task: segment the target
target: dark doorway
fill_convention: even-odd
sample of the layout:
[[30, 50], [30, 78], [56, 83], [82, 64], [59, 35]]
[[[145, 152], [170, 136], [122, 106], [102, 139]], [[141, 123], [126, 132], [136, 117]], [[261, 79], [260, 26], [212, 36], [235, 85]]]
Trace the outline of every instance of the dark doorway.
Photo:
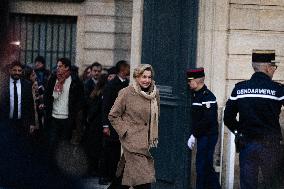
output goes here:
[[190, 130], [190, 103], [189, 92], [186, 81], [185, 72], [186, 68], [195, 64], [196, 56], [197, 32], [197, 24], [198, 4], [198, 0], [144, 0], [144, 16], [142, 50], [142, 63], [148, 63], [153, 65], [156, 73], [155, 78], [156, 82], [159, 87], [161, 96], [161, 114], [159, 128], [159, 144], [158, 148], [152, 151], [155, 158], [156, 174], [157, 182], [151, 187], [157, 189], [186, 189], [190, 188], [190, 166], [191, 156], [186, 144]]

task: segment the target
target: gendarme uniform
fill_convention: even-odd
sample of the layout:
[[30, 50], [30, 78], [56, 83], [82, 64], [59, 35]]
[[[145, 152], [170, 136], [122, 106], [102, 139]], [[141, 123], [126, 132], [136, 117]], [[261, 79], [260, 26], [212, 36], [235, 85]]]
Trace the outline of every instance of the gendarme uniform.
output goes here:
[[[215, 95], [204, 85], [200, 90], [196, 91], [192, 91], [192, 104], [191, 108], [192, 126], [192, 134], [197, 140], [196, 168], [197, 177], [196, 180], [196, 189], [203, 189], [212, 188], [217, 189], [221, 188], [218, 182], [218, 178], [216, 173], [213, 167], [213, 157], [215, 149], [216, 144], [218, 139], [218, 124], [217, 103]], [[188, 80], [205, 77], [204, 68], [198, 68], [196, 69], [191, 69], [187, 71]]]
[[216, 135], [218, 134], [217, 107], [217, 103], [215, 95], [208, 89], [206, 85], [204, 85], [199, 91], [193, 92], [192, 93], [192, 127], [193, 125], [192, 133], [195, 137], [199, 137], [209, 135]]
[[[274, 139], [278, 142], [282, 139], [281, 130], [279, 120], [279, 115], [281, 111], [281, 106], [283, 105], [284, 97], [283, 87], [279, 83], [272, 81], [270, 77], [265, 74], [261, 72], [257, 72], [252, 75], [250, 80], [240, 82], [236, 84], [228, 101], [226, 106], [225, 115], [225, 122], [228, 127], [231, 131], [237, 131], [247, 137], [253, 139], [260, 140], [268, 138]], [[236, 120], [237, 113], [239, 113], [239, 121]]]
[[[284, 90], [282, 85], [273, 81], [269, 76], [262, 72], [255, 72], [252, 76], [250, 80], [240, 82], [236, 84], [228, 101], [227, 102], [224, 114], [224, 121], [227, 127], [233, 132], [237, 131], [237, 138], [238, 140], [237, 147], [240, 151], [239, 157], [240, 159], [240, 179], [241, 189], [253, 188], [257, 188], [258, 180], [258, 172], [260, 166], [261, 168], [265, 183], [267, 188], [274, 188], [273, 184], [277, 183], [273, 181], [274, 174], [278, 167], [280, 150], [281, 130], [279, 120], [279, 115], [281, 111], [281, 107], [284, 103]], [[273, 62], [275, 59], [275, 53], [268, 51], [255, 51], [252, 55], [252, 62], [267, 63], [276, 66]], [[239, 114], [239, 120], [236, 119], [238, 112]]]

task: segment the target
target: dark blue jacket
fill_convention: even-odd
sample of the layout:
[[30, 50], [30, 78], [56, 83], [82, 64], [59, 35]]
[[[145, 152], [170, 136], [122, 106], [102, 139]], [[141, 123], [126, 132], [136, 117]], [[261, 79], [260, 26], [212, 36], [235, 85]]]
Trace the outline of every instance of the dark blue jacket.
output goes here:
[[205, 85], [198, 91], [194, 91], [192, 94], [192, 126], [193, 124], [192, 134], [196, 137], [198, 137], [208, 135], [218, 134], [218, 115], [217, 110], [218, 108], [216, 98], [212, 92]]
[[[284, 103], [284, 88], [280, 84], [273, 81], [270, 77], [265, 74], [260, 72], [255, 72], [252, 76], [250, 80], [240, 82], [236, 84], [233, 90], [230, 98], [227, 102], [226, 107], [224, 114], [224, 122], [227, 127], [232, 131], [236, 130], [240, 133], [247, 137], [256, 139], [266, 137], [272, 137], [281, 138], [281, 130], [279, 120], [279, 115], [281, 111], [281, 107]], [[239, 122], [236, 118], [239, 112]]]

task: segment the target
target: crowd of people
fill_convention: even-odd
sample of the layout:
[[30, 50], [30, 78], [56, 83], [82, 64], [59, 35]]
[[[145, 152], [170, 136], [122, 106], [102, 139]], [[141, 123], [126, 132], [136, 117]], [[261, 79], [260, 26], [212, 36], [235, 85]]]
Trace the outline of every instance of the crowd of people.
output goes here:
[[[155, 182], [155, 170], [153, 158], [149, 150], [158, 145], [158, 127], [160, 111], [160, 99], [159, 92], [153, 79], [154, 71], [150, 64], [142, 64], [134, 69], [132, 84], [129, 84], [130, 66], [128, 62], [124, 60], [118, 61], [114, 67], [104, 70], [100, 63], [95, 62], [84, 70], [83, 75], [79, 76], [77, 67], [72, 65], [70, 60], [66, 58], [58, 58], [55, 69], [51, 71], [47, 70], [45, 60], [42, 56], [37, 56], [33, 66], [22, 65], [19, 61], [14, 61], [9, 65], [6, 77], [1, 80], [0, 111], [0, 129], [13, 129], [6, 136], [2, 134], [2, 139], [6, 140], [8, 135], [16, 136], [16, 140], [10, 140], [11, 144], [22, 139], [30, 144], [28, 148], [29, 154], [38, 153], [36, 149], [45, 150], [46, 160], [53, 170], [59, 171], [64, 175], [75, 174], [67, 170], [73, 166], [83, 166], [86, 161], [85, 169], [79, 176], [88, 176], [99, 177], [99, 185], [109, 185], [107, 189], [151, 189], [151, 183]], [[252, 66], [255, 72], [249, 80], [237, 83], [226, 105], [224, 113], [224, 123], [236, 136], [236, 146], [239, 153], [240, 167], [240, 185], [242, 189], [248, 189], [257, 188], [259, 168], [261, 170], [264, 184], [266, 188], [279, 188], [280, 183], [283, 176], [283, 150], [280, 144], [282, 139], [279, 119], [279, 115], [284, 104], [284, 86], [271, 80], [277, 68], [274, 51], [257, 51], [252, 52]], [[196, 171], [197, 175], [196, 182], [196, 189], [221, 188], [218, 178], [213, 166], [213, 156], [218, 137], [218, 109], [216, 96], [205, 86], [205, 73], [204, 68], [191, 68], [186, 71], [188, 85], [191, 90], [191, 117], [192, 125], [191, 134], [188, 140], [188, 148], [193, 149], [197, 140]], [[29, 182], [23, 182], [24, 174], [19, 176], [19, 181], [0, 170], [0, 185], [9, 186], [19, 183], [13, 188], [21, 188], [23, 183], [28, 187]], [[80, 157], [74, 165], [70, 163], [73, 156], [67, 153], [66, 148], [81, 146], [82, 152]], [[9, 145], [4, 148], [9, 152], [0, 158], [6, 157], [5, 162], [10, 161], [12, 156]], [[36, 179], [38, 188], [43, 188], [40, 179]], [[8, 127], [3, 127], [3, 123], [8, 123]], [[0, 144], [9, 144], [5, 141]], [[48, 188], [57, 188], [53, 186]]]
[[[1, 81], [1, 96], [0, 105], [2, 113], [0, 114], [1, 120], [5, 120], [13, 128], [17, 131], [18, 136], [27, 139], [33, 148], [43, 148], [48, 157], [47, 160], [51, 165], [64, 174], [73, 174], [65, 170], [62, 164], [62, 157], [65, 164], [69, 162], [69, 156], [64, 154], [64, 148], [71, 145], [78, 146], [84, 152], [80, 155], [86, 157], [86, 167], [79, 177], [99, 177], [99, 184], [106, 185], [113, 183], [109, 188], [116, 188], [123, 187], [122, 182], [122, 175], [116, 176], [117, 166], [123, 162], [125, 165], [125, 159], [133, 157], [140, 160], [150, 167], [148, 171], [153, 171], [152, 177], [144, 173], [146, 180], [141, 182], [141, 179], [134, 183], [133, 180], [123, 183], [129, 186], [142, 185], [136, 188], [145, 188], [149, 188], [150, 183], [154, 180], [153, 161], [148, 147], [143, 146], [143, 151], [139, 145], [133, 149], [123, 148], [126, 155], [121, 156], [121, 144], [120, 127], [116, 127], [121, 120], [114, 119], [114, 115], [108, 117], [115, 102], [118, 107], [116, 100], [121, 89], [127, 88], [129, 84], [130, 66], [128, 62], [124, 60], [118, 61], [115, 66], [105, 70], [100, 63], [95, 62], [86, 68], [80, 77], [77, 67], [71, 64], [70, 60], [66, 58], [59, 58], [56, 64], [56, 68], [50, 71], [46, 67], [45, 57], [39, 56], [35, 58], [33, 65], [24, 65], [18, 61], [14, 61], [8, 65], [6, 78]], [[157, 101], [158, 95], [154, 82], [152, 84], [152, 68], [149, 64], [148, 67], [142, 67], [135, 72], [135, 79], [144, 78], [140, 85], [135, 82], [135, 91], [140, 94], [141, 88], [145, 91], [141, 100], [136, 96], [132, 98], [135, 103], [135, 98], [141, 101], [140, 104], [155, 101], [155, 113], [157, 113], [158, 107]], [[144, 113], [148, 111], [142, 124], [146, 134], [154, 132], [155, 138], [151, 138], [151, 143], [155, 143], [157, 139], [157, 124], [149, 123], [149, 117], [152, 113], [146, 105]], [[143, 135], [144, 145], [151, 145]], [[121, 104], [119, 110], [121, 115], [125, 105]], [[132, 109], [134, 115], [139, 113], [136, 109]], [[122, 172], [129, 174], [129, 169]], [[143, 76], [144, 72], [147, 72], [148, 76]], [[82, 163], [79, 157], [78, 165]], [[155, 121], [159, 116], [155, 114]], [[137, 157], [136, 153], [143, 153]], [[115, 108], [112, 112], [119, 111]], [[145, 127], [149, 124], [149, 128]], [[129, 106], [133, 107], [131, 103]]]

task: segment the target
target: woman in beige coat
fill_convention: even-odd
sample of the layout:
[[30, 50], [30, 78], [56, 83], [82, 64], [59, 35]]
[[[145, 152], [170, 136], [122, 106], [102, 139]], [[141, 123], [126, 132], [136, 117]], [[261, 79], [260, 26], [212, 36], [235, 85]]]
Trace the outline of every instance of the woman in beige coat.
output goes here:
[[119, 136], [123, 150], [123, 154], [119, 163], [116, 175], [118, 179], [112, 183], [109, 189], [116, 189], [123, 188], [127, 189], [131, 186], [135, 189], [147, 189], [151, 188], [151, 183], [155, 181], [155, 176], [154, 161], [149, 151], [150, 147], [157, 147], [158, 141], [158, 128], [159, 106], [159, 94], [153, 79], [154, 72], [152, 66], [148, 64], [143, 64], [134, 70], [133, 78], [133, 83], [129, 86], [121, 90], [109, 114], [109, 119]]

